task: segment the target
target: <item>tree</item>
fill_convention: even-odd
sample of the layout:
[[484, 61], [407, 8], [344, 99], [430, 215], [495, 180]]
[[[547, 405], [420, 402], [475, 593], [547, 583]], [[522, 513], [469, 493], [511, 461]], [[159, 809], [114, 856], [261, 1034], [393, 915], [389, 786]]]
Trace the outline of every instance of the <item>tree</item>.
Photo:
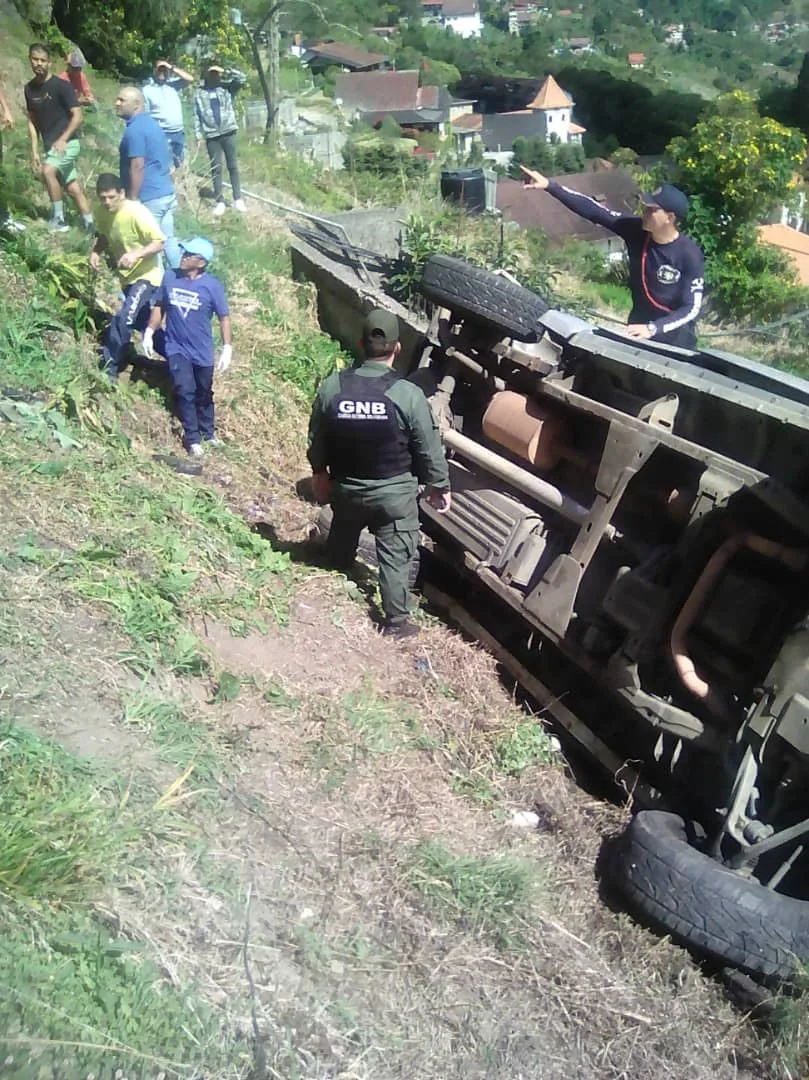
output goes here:
[[783, 259], [763, 250], [756, 236], [756, 224], [792, 196], [798, 172], [806, 155], [806, 140], [800, 132], [758, 114], [751, 97], [738, 91], [718, 98], [713, 113], [697, 124], [690, 136], [673, 140], [667, 149], [677, 169], [676, 181], [693, 197], [687, 227], [706, 254], [706, 278], [721, 309], [738, 317], [770, 316], [774, 310], [782, 310], [795, 279]]
[[232, 23], [228, 0], [129, 0], [84, 0], [79, 4], [66, 0], [53, 0], [53, 19], [66, 37], [80, 45], [90, 61], [99, 68], [137, 77], [144, 73], [159, 56], [180, 59], [184, 47], [192, 38], [196, 38], [196, 56], [214, 57], [223, 63], [240, 63], [245, 45], [244, 37]]
[[565, 174], [579, 172], [584, 168], [584, 156], [582, 146], [571, 143], [567, 143], [561, 145], [556, 148], [555, 157], [555, 171], [559, 174]]
[[420, 82], [421, 86], [451, 86], [459, 82], [461, 78], [460, 72], [455, 65], [444, 62], [425, 58], [421, 63]]
[[521, 164], [544, 173], [550, 173], [554, 170], [555, 160], [554, 151], [542, 136], [516, 137], [513, 146], [513, 156], [511, 174], [518, 179], [521, 175], [519, 168]]

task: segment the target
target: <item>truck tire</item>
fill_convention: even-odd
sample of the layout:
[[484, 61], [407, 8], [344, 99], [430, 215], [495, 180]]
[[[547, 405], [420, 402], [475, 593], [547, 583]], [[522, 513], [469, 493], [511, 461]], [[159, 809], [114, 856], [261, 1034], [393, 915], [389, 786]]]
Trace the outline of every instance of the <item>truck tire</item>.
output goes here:
[[430, 256], [424, 267], [420, 289], [423, 295], [434, 303], [450, 309], [454, 313], [502, 331], [506, 335], [521, 341], [536, 341], [542, 332], [538, 319], [548, 311], [548, 306], [537, 294], [490, 271], [470, 265], [463, 260], [440, 254]]
[[768, 983], [788, 982], [795, 976], [797, 964], [809, 960], [809, 902], [782, 895], [721, 865], [689, 843], [684, 820], [676, 815], [659, 811], [641, 811], [635, 816], [611, 857], [610, 878], [635, 911], [669, 932], [673, 939], [699, 953], [710, 955]]

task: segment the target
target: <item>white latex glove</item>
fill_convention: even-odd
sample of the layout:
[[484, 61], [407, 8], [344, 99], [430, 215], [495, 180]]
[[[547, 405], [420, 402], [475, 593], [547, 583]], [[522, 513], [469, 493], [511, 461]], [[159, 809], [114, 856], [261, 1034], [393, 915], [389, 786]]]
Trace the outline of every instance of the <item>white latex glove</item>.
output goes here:
[[232, 344], [224, 344], [222, 347], [216, 368], [217, 372], [225, 372], [230, 365], [232, 358]]
[[142, 337], [142, 345], [145, 356], [149, 359], [154, 359], [156, 354], [155, 353], [153, 341], [154, 335], [154, 331], [151, 327], [147, 327], [144, 331]]

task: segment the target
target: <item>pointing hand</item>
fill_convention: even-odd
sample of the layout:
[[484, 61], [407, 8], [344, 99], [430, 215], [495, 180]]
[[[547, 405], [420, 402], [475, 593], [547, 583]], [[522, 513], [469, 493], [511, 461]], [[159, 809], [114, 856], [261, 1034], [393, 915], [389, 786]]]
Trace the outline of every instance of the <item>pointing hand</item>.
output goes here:
[[543, 190], [547, 189], [549, 181], [547, 177], [537, 171], [529, 169], [523, 165], [520, 165], [520, 169], [524, 176], [523, 178], [525, 187], [532, 189], [536, 189]]

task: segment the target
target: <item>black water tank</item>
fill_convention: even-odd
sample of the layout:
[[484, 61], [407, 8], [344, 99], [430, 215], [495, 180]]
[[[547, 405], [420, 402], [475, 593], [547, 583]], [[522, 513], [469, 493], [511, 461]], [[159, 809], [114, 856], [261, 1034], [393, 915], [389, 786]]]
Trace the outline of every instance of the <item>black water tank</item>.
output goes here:
[[465, 207], [469, 212], [480, 213], [484, 211], [486, 206], [486, 198], [484, 170], [479, 168], [451, 169], [442, 170], [441, 175], [440, 188], [442, 198], [455, 202]]

